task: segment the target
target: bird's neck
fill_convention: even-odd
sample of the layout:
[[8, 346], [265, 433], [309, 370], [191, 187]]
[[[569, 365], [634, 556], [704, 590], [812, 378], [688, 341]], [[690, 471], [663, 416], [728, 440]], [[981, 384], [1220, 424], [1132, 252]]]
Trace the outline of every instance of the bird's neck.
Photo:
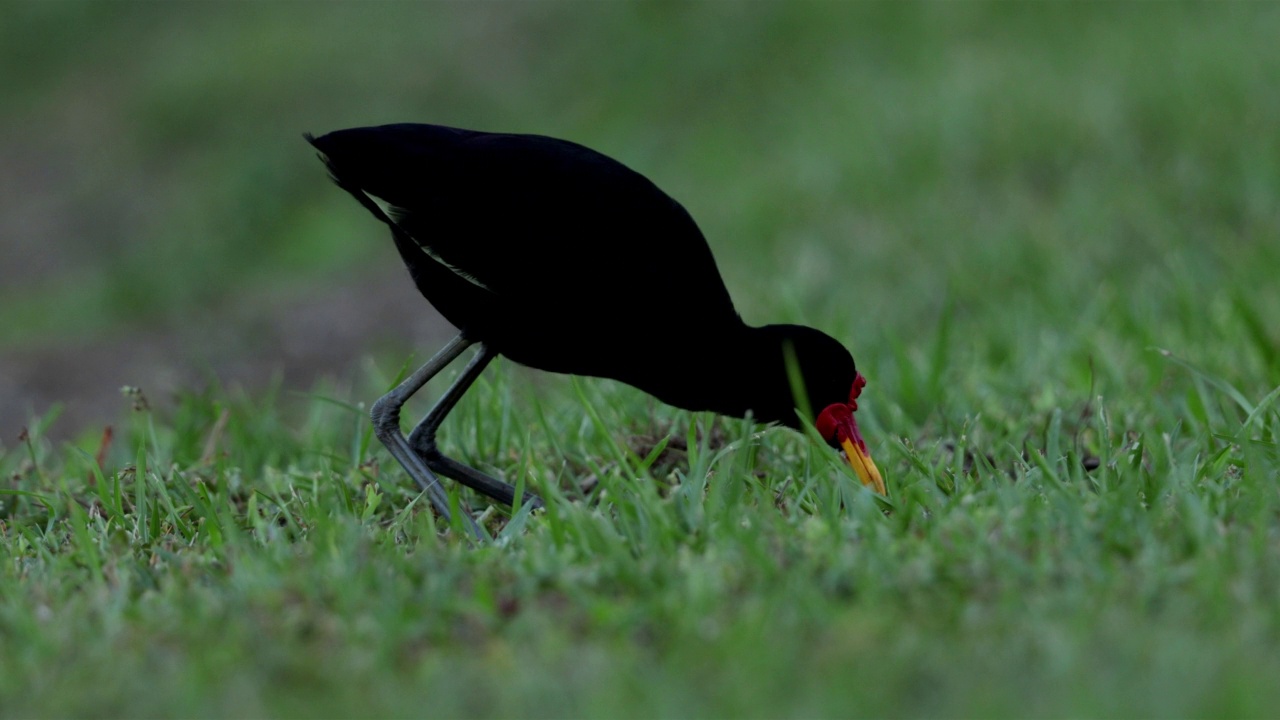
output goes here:
[[759, 422], [780, 421], [791, 425], [795, 424], [791, 389], [787, 378], [782, 339], [765, 329], [743, 326], [712, 335], [704, 335], [669, 357], [670, 361], [680, 364], [679, 372], [670, 372], [663, 375], [684, 379], [681, 384], [656, 390], [642, 387], [669, 404], [693, 410], [706, 410], [733, 417], [744, 417], [749, 413]]

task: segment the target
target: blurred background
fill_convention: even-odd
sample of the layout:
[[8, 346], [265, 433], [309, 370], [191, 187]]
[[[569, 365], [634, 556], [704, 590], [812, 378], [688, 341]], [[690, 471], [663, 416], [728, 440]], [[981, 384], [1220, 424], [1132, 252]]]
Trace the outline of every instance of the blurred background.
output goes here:
[[[899, 4], [826, 2], [546, 3], [129, 3], [8, 2], [0, 12], [0, 445], [12, 445], [24, 425], [60, 406], [53, 435], [99, 432], [125, 410], [120, 385], [141, 386], [154, 401], [207, 386], [311, 389], [320, 379], [369, 395], [372, 363], [391, 377], [412, 352], [431, 353], [451, 332], [412, 287], [384, 230], [330, 182], [300, 133], [407, 120], [553, 135], [591, 145], [647, 175], [690, 210], [706, 234], [741, 312], [752, 323], [803, 320], [841, 336], [870, 376], [897, 379], [943, 356], [956, 371], [897, 398], [906, 413], [928, 414], [939, 382], [966, 382], [1014, 367], [1012, 391], [1033, 395], [1037, 381], [1053, 380], [1087, 392], [1093, 364], [1106, 365], [1139, 392], [1161, 382], [1149, 348], [1168, 347], [1213, 367], [1214, 321], [1249, 323], [1254, 347], [1239, 348], [1256, 383], [1278, 382], [1277, 194], [1280, 184], [1279, 6], [1270, 4]], [[1206, 303], [1223, 313], [1187, 312]]]

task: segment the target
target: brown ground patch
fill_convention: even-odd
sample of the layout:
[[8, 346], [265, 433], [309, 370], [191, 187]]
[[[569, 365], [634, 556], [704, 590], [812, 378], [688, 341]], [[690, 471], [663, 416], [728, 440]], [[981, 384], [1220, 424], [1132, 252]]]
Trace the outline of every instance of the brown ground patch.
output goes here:
[[433, 352], [455, 332], [418, 293], [402, 268], [392, 267], [358, 273], [338, 285], [317, 289], [262, 293], [242, 298], [224, 312], [161, 327], [137, 328], [105, 338], [52, 343], [39, 346], [0, 350], [0, 447], [12, 446], [24, 426], [59, 403], [64, 410], [50, 433], [59, 440], [118, 420], [128, 404], [119, 391], [124, 384], [143, 388], [153, 403], [163, 406], [176, 391], [203, 389], [212, 379], [225, 386], [242, 386], [251, 390], [265, 386], [276, 372], [281, 372], [285, 388], [307, 390], [323, 377], [355, 377], [359, 360], [375, 350]]

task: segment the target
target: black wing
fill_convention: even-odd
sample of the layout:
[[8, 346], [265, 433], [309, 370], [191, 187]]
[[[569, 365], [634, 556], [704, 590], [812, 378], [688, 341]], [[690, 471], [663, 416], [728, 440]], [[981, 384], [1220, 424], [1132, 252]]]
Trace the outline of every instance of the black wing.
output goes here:
[[646, 178], [607, 156], [571, 142], [539, 136], [484, 133], [429, 125], [396, 125], [338, 131], [310, 141], [323, 153], [337, 181], [375, 213], [416, 241], [427, 255], [477, 287], [542, 312], [568, 311], [585, 303], [606, 304], [621, 321], [672, 313], [738, 323], [737, 315], [706, 241], [686, 210]]

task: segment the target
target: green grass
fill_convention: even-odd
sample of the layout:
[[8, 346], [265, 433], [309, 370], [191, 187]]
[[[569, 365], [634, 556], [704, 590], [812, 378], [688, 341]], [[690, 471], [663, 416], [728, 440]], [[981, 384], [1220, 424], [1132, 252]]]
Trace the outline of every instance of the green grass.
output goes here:
[[[136, 17], [40, 17], [33, 30], [100, 48], [109, 32], [135, 43], [116, 111], [133, 120], [112, 152], [173, 174], [139, 245], [110, 260], [94, 286], [79, 275], [1, 292], [0, 338], [10, 343], [82, 329], [103, 334], [279, 281], [321, 282], [377, 246], [377, 262], [395, 262], [385, 240], [332, 190], [295, 132], [409, 117], [565, 135], [601, 148], [652, 176], [697, 216], [748, 320], [810, 322], [848, 341], [869, 381], [859, 418], [893, 496], [882, 508], [828, 451], [793, 433], [671, 410], [613, 382], [540, 378], [500, 362], [451, 415], [440, 436], [446, 453], [532, 486], [550, 501], [544, 514], [487, 513], [495, 541], [478, 547], [439, 523], [371, 433], [361, 406], [389, 386], [405, 357], [384, 358], [348, 391], [322, 385], [309, 397], [216, 390], [185, 398], [174, 413], [131, 412], [99, 468], [95, 432], [68, 446], [48, 443], [38, 423], [25, 441], [0, 446], [0, 712], [6, 715], [195, 716], [1271, 716], [1280, 700], [1280, 283], [1280, 160], [1276, 8], [1251, 5], [752, 5], [495, 5], [511, 15], [486, 21], [460, 8], [338, 5], [302, 17], [293, 6], [201, 10], [168, 41], [134, 37]], [[60, 56], [8, 92], [38, 114], [66, 60]], [[393, 30], [433, 17], [416, 44]], [[690, 451], [653, 457], [654, 443], [669, 437]], [[335, 43], [357, 21], [369, 43]], [[211, 69], [225, 47], [238, 79]], [[406, 57], [431, 71], [390, 73]]]
[[[1035, 410], [1004, 422], [958, 417], [952, 434], [904, 421], [874, 444], [895, 492], [886, 514], [829, 453], [784, 430], [761, 432], [740, 421], [715, 421], [715, 431], [683, 457], [649, 466], [627, 443], [647, 426], [648, 402], [637, 393], [605, 383], [583, 384], [584, 406], [567, 387], [552, 400], [520, 398], [505, 366], [465, 400], [444, 435], [446, 451], [536, 486], [550, 500], [547, 512], [505, 523], [501, 512], [488, 516], [496, 541], [476, 548], [437, 523], [386, 456], [373, 450], [363, 412], [316, 398], [306, 416], [285, 424], [276, 408], [242, 399], [191, 397], [164, 423], [140, 411], [122, 449], [129, 460], [103, 474], [82, 450], [53, 451], [36, 437], [4, 456], [6, 581], [0, 605], [6, 714], [631, 715], [1261, 715], [1275, 708], [1280, 578], [1275, 397], [1252, 406], [1215, 377], [1186, 373], [1166, 395]], [[880, 386], [865, 411], [884, 421], [906, 386]], [[713, 419], [663, 411], [677, 438]], [[992, 402], [981, 387], [951, 391], [976, 408]], [[600, 479], [597, 491], [583, 498], [576, 486], [587, 475]], [[965, 448], [979, 455], [968, 473], [961, 466]], [[1080, 463], [1091, 454], [1101, 463], [1090, 473]], [[209, 440], [221, 412], [224, 431]]]

